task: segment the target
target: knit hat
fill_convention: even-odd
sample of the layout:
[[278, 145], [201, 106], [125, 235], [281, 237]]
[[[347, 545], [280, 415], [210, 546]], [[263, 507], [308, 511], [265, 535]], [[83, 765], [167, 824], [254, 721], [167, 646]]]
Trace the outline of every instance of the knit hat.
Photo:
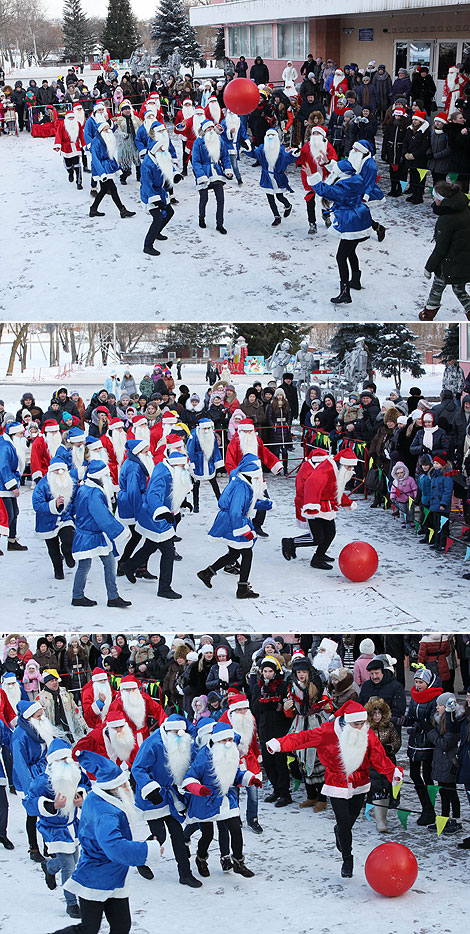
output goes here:
[[445, 706], [447, 702], [448, 701], [452, 699], [455, 700], [455, 695], [451, 692], [444, 692], [438, 696], [436, 700], [436, 703], [440, 705]]
[[414, 680], [420, 680], [424, 681], [427, 685], [431, 684], [433, 677], [433, 673], [429, 669], [423, 668], [418, 668], [414, 675]]
[[437, 463], [436, 462], [442, 466], [446, 466], [447, 462], [447, 459], [438, 455], [433, 455], [433, 463]]
[[50, 681], [55, 680], [61, 680], [57, 672], [50, 670], [43, 672], [43, 681], [44, 685], [47, 685]]
[[361, 654], [368, 655], [375, 655], [375, 647], [372, 639], [366, 638], [360, 642], [359, 646], [359, 650]]
[[282, 667], [278, 660], [271, 656], [267, 656], [263, 658], [260, 664], [260, 670], [266, 667], [270, 667], [277, 673], [282, 671]]

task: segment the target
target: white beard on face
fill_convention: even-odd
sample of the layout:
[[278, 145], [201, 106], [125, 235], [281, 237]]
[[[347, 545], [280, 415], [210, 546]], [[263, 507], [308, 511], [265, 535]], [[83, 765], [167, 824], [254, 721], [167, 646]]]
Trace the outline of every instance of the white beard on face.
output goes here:
[[116, 788], [109, 791], [109, 794], [118, 799], [123, 806], [132, 832], [134, 825], [137, 816], [137, 812], [135, 806], [135, 801], [134, 794], [130, 786], [126, 784], [127, 785], [121, 785]]
[[118, 758], [121, 762], [127, 762], [131, 754], [135, 744], [135, 738], [130, 726], [126, 722], [125, 726], [120, 728], [119, 736], [116, 729], [109, 725], [107, 728], [108, 741], [115, 762]]
[[172, 475], [172, 488], [171, 495], [172, 511], [175, 516], [179, 511], [182, 503], [190, 491], [192, 487], [191, 479], [187, 470], [185, 467], [176, 467], [170, 468]]
[[30, 723], [37, 733], [40, 740], [45, 743], [47, 747], [48, 747], [58, 732], [44, 713], [44, 715], [40, 718], [30, 718], [28, 722]]
[[149, 134], [150, 129], [152, 125], [155, 121], [155, 117], [153, 113], [152, 116], [144, 118], [144, 126], [147, 133]]
[[209, 461], [213, 453], [214, 448], [215, 434], [213, 428], [206, 429], [199, 426], [196, 430], [197, 438], [206, 461]]
[[234, 710], [229, 715], [232, 726], [235, 732], [241, 736], [241, 742], [238, 747], [239, 754], [244, 756], [248, 752], [253, 736], [255, 728], [255, 720], [253, 715], [249, 709], [244, 714], [238, 710]]
[[194, 108], [192, 104], [182, 105], [182, 110], [183, 120], [186, 120], [190, 118], [194, 113]]
[[260, 477], [252, 476], [251, 479], [251, 485], [253, 493], [252, 501], [248, 511], [248, 517], [252, 519], [255, 514], [256, 510], [256, 503], [258, 499], [263, 499], [265, 486], [262, 474]]
[[57, 450], [61, 443], [61, 438], [60, 431], [51, 431], [45, 433], [45, 437], [46, 445], [48, 452], [51, 458], [54, 456]]
[[186, 732], [180, 737], [176, 731], [167, 731], [163, 728], [161, 731], [162, 740], [166, 753], [167, 764], [173, 778], [175, 785], [179, 786], [182, 782], [191, 762], [191, 736]]
[[344, 79], [344, 74], [341, 70], [339, 73], [335, 73], [333, 77], [333, 85], [335, 89], [339, 86]]
[[211, 747], [211, 751], [214, 773], [222, 795], [226, 795], [229, 789], [233, 784], [236, 773], [239, 767], [239, 751], [234, 741], [226, 747], [223, 741], [218, 741]]
[[165, 150], [168, 150], [169, 144], [169, 134], [165, 127], [164, 129], [155, 130], [154, 136], [155, 142], [163, 143]]
[[140, 691], [133, 691], [123, 690], [120, 692], [124, 711], [126, 715], [133, 723], [137, 730], [140, 730], [144, 726], [146, 713], [145, 701]]
[[338, 739], [340, 758], [347, 777], [357, 770], [362, 765], [368, 746], [368, 732], [369, 728], [367, 723], [359, 730], [355, 729], [351, 724], [345, 723], [341, 731]]
[[56, 796], [58, 794], [66, 796], [66, 805], [58, 812], [63, 815], [70, 816], [74, 810], [74, 805], [73, 800], [81, 778], [81, 771], [77, 763], [71, 758], [69, 759], [62, 759], [48, 763], [46, 769], [53, 791]]
[[240, 448], [243, 455], [249, 453], [257, 456], [258, 452], [258, 440], [254, 431], [247, 431], [243, 430], [238, 433], [239, 436]]
[[59, 474], [55, 471], [49, 471], [47, 477], [50, 490], [54, 500], [59, 496], [63, 496], [64, 500], [64, 508], [66, 508], [72, 496], [74, 484], [74, 482], [68, 471], [63, 474]]
[[79, 107], [75, 108], [74, 109], [74, 113], [78, 122], [80, 126], [83, 126], [85, 122], [85, 114], [83, 108], [84, 107], [77, 108]]
[[204, 143], [209, 154], [211, 161], [217, 164], [220, 158], [220, 138], [214, 129], [206, 131], [204, 135]]
[[340, 503], [347, 483], [352, 479], [354, 472], [345, 467], [340, 466], [338, 470], [337, 483], [337, 501], [339, 505]]
[[168, 150], [164, 149], [156, 152], [152, 152], [151, 157], [154, 162], [162, 173], [165, 182], [172, 186], [173, 182], [173, 165], [172, 158]]
[[227, 111], [226, 116], [226, 120], [227, 136], [233, 140], [237, 140], [238, 133], [240, 126], [240, 117], [232, 112]]
[[312, 132], [309, 143], [310, 147], [310, 151], [313, 158], [317, 161], [318, 156], [322, 155], [326, 157], [327, 151], [327, 141], [321, 134]]
[[208, 106], [209, 106], [209, 111], [211, 119], [217, 124], [220, 122], [221, 116], [221, 109], [218, 101], [211, 101]]
[[74, 467], [78, 469], [83, 466], [84, 461], [85, 449], [85, 445], [79, 444], [72, 444], [71, 448], [72, 458], [72, 463]]
[[97, 449], [95, 448], [91, 450], [87, 449], [86, 455], [86, 459], [89, 463], [92, 460], [97, 459], [103, 461], [107, 466], [109, 459], [108, 451], [103, 447]]
[[26, 438], [17, 435], [13, 435], [12, 440], [14, 447], [18, 457], [18, 470], [21, 476], [23, 473], [25, 468], [26, 458]]
[[269, 170], [272, 171], [274, 168], [278, 159], [280, 150], [280, 140], [277, 134], [274, 136], [265, 136], [264, 143], [264, 151], [267, 161]]
[[146, 454], [141, 453], [137, 455], [139, 460], [148, 472], [149, 478], [151, 477], [153, 470], [155, 465], [151, 454], [149, 452]]
[[192, 124], [193, 131], [196, 137], [198, 136], [202, 123], [205, 119], [205, 114], [194, 114]]
[[100, 680], [93, 682], [93, 695], [95, 702], [101, 693], [105, 695], [105, 702], [100, 714], [101, 719], [104, 720], [109, 709], [112, 699], [112, 690], [109, 681]]
[[103, 141], [105, 144], [109, 159], [115, 159], [116, 153], [116, 142], [113, 131], [110, 129], [101, 134]]
[[10, 686], [7, 681], [3, 683], [2, 688], [10, 704], [16, 713], [17, 705], [21, 699], [21, 690], [19, 682], [12, 682]]
[[323, 652], [317, 652], [312, 661], [312, 664], [315, 670], [319, 671], [328, 677], [328, 667], [331, 661], [332, 656], [327, 653], [322, 651]]
[[74, 118], [70, 117], [64, 120], [64, 128], [73, 145], [77, 140], [79, 132], [79, 124], [74, 114]]
[[353, 167], [358, 174], [367, 158], [365, 154], [353, 148], [352, 148], [348, 156], [348, 160]]
[[147, 444], [150, 444], [150, 430], [147, 424], [141, 424], [134, 427], [134, 434], [135, 440], [143, 441]]
[[126, 433], [121, 429], [115, 429], [111, 434], [111, 440], [118, 465], [121, 466], [124, 459], [125, 451], [126, 437]]

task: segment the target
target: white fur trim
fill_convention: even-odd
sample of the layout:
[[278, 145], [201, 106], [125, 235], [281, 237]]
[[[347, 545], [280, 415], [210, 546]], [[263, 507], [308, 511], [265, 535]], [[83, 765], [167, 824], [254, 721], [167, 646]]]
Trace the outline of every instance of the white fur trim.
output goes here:
[[[91, 704], [91, 708], [95, 715], [100, 716], [103, 708], [99, 708], [97, 705], [96, 701], [95, 701]], [[104, 679], [94, 679], [95, 681], [98, 680], [106, 680]]]
[[194, 783], [200, 785], [202, 785], [201, 784], [197, 778], [189, 776], [183, 782], [180, 787], [184, 790], [189, 785]]
[[227, 545], [231, 547], [237, 550], [237, 549], [241, 550], [247, 548], [251, 548], [253, 547], [257, 537], [254, 532], [254, 538], [249, 540], [248, 539], [243, 542], [239, 542], [225, 538], [220, 539]]
[[53, 848], [54, 853], [74, 853], [78, 847], [79, 843], [78, 838], [70, 841], [53, 841], [50, 845], [51, 849]]
[[12, 480], [8, 480], [5, 484], [5, 489], [7, 490], [11, 490], [17, 487], [17, 480], [14, 478], [10, 479]]
[[243, 773], [241, 785], [244, 787], [248, 786], [252, 778], [256, 776], [250, 771], [246, 771]]
[[151, 781], [146, 784], [140, 791], [142, 799], [146, 799], [149, 794], [155, 790], [159, 790], [161, 786], [155, 781]]
[[160, 533], [154, 532], [142, 526], [136, 521], [135, 529], [145, 538], [155, 542], [161, 542], [174, 537], [175, 531], [172, 526], [164, 532]]
[[251, 531], [253, 531], [252, 530], [248, 524], [245, 524], [244, 526], [238, 529], [233, 529], [233, 534], [236, 536], [242, 536]]
[[52, 499], [49, 503], [49, 509], [52, 515], [58, 515], [59, 511], [56, 505], [56, 503], [55, 499]]
[[129, 889], [126, 883], [122, 888], [111, 889], [107, 890], [90, 888], [81, 884], [70, 878], [64, 883], [63, 890], [69, 892], [87, 900], [99, 902], [103, 902], [111, 898], [128, 898], [129, 894]]
[[301, 511], [302, 515], [305, 515], [310, 518], [312, 517], [309, 515], [312, 511], [316, 511], [320, 512], [321, 508], [321, 504], [306, 503], [308, 504], [304, 504]]
[[281, 471], [283, 466], [281, 462], [279, 460], [278, 464], [274, 465], [271, 469], [271, 473], [276, 476]]
[[346, 786], [337, 786], [323, 785], [322, 790], [322, 794], [331, 797], [350, 799], [356, 795], [366, 793], [370, 790], [370, 782], [367, 784], [353, 788], [353, 786], [349, 784]]
[[112, 544], [102, 546], [98, 546], [94, 548], [83, 551], [74, 551], [72, 546], [72, 555], [78, 560], [96, 557], [102, 555], [106, 555], [112, 552]]
[[44, 817], [49, 818], [57, 817], [57, 813], [55, 814], [52, 813], [45, 808], [45, 802], [52, 803], [50, 799], [49, 799], [44, 796], [40, 796], [37, 805], [40, 815]]
[[123, 531], [114, 539], [114, 544], [119, 554], [121, 554], [124, 549], [126, 543], [131, 536], [131, 534], [128, 528], [124, 527]]

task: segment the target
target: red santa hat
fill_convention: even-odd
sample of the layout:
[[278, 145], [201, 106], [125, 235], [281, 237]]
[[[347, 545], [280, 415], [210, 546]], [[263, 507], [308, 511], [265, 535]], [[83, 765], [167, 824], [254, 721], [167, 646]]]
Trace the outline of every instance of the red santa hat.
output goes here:
[[95, 667], [92, 673], [92, 681], [94, 682], [99, 681], [103, 681], [108, 680], [108, 676], [106, 672], [103, 668], [99, 667]]
[[238, 430], [245, 431], [249, 431], [254, 430], [254, 424], [252, 420], [248, 418], [243, 418], [238, 424]]
[[426, 122], [427, 120], [427, 115], [425, 112], [421, 111], [417, 111], [412, 114], [412, 120], [418, 120], [422, 123]]
[[119, 687], [120, 691], [125, 690], [131, 690], [139, 686], [137, 679], [132, 675], [129, 674], [122, 678]]
[[407, 116], [407, 112], [405, 107], [401, 105], [397, 105], [393, 110], [393, 112], [394, 116], [398, 116], [400, 117]]
[[96, 412], [99, 413], [107, 415], [108, 419], [110, 418], [110, 414], [109, 410], [106, 406], [102, 405], [101, 405], [96, 408]]
[[83, 109], [83, 106], [81, 102], [80, 101], [73, 104], [73, 110], [80, 109], [84, 110]]
[[291, 659], [291, 663], [295, 661], [298, 661], [306, 658], [305, 654], [302, 649], [298, 649], [293, 652]]
[[136, 426], [143, 424], [147, 424], [147, 418], [142, 414], [138, 414], [140, 415], [135, 415], [132, 419], [132, 423], [135, 427]]
[[170, 433], [166, 439], [166, 445], [167, 453], [174, 449], [182, 443], [182, 438], [178, 434], [174, 433]]
[[319, 463], [327, 457], [329, 456], [328, 451], [324, 449], [317, 448], [313, 448], [310, 452], [307, 457], [308, 460], [313, 463]]
[[434, 121], [439, 121], [443, 123], [447, 123], [448, 122], [448, 118], [446, 113], [444, 112], [438, 112], [434, 117]]
[[108, 426], [108, 430], [111, 431], [116, 428], [124, 428], [124, 424], [122, 420], [121, 419], [117, 417], [113, 417], [109, 422]]
[[125, 725], [127, 721], [118, 710], [114, 711], [114, 712], [110, 711], [106, 718], [106, 724], [111, 727], [116, 728]]
[[326, 137], [327, 133], [327, 131], [325, 127], [321, 125], [314, 125], [311, 131], [311, 135], [315, 133], [320, 133], [324, 137]]
[[193, 102], [192, 102], [191, 98], [185, 98], [182, 102], [182, 106], [189, 105], [193, 106]]
[[165, 411], [162, 415], [162, 420], [163, 424], [168, 425], [176, 424], [177, 422], [177, 417], [174, 412], [169, 411]]
[[43, 427], [43, 432], [52, 431], [59, 431], [60, 429], [59, 425], [55, 419], [48, 419], [44, 422]]
[[346, 723], [359, 722], [367, 720], [367, 712], [362, 705], [355, 701], [346, 701], [334, 714], [335, 717], [343, 717]]
[[228, 695], [228, 704], [229, 710], [235, 710], [249, 707], [249, 702], [245, 694], [239, 693], [233, 693]]
[[342, 465], [353, 466], [357, 464], [358, 460], [354, 452], [350, 448], [345, 448], [337, 453], [334, 457], [333, 460], [337, 463]]

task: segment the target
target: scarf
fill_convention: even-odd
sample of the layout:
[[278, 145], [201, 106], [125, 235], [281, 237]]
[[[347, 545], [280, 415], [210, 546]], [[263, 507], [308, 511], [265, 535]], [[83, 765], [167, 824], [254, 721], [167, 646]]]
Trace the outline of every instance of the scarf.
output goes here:
[[411, 689], [411, 695], [414, 701], [418, 704], [427, 703], [438, 697], [442, 692], [442, 687], [429, 687], [422, 691], [418, 691], [414, 685]]

